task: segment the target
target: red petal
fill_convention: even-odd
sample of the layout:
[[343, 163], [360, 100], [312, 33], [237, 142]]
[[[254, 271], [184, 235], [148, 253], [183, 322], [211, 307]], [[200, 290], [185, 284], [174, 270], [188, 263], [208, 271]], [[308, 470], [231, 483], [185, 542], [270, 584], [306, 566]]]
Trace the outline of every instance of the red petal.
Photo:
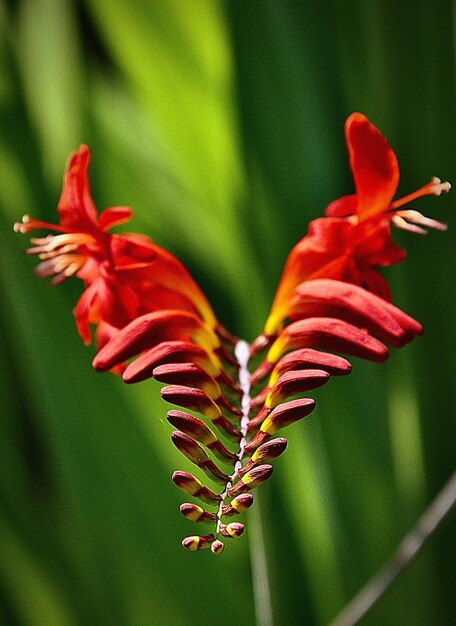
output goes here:
[[[206, 298], [190, 274], [180, 261], [172, 254], [152, 242], [136, 236], [114, 236], [112, 243], [113, 256], [116, 272], [120, 280], [132, 286], [146, 309], [151, 310], [165, 307], [173, 307], [172, 298], [179, 299], [179, 307], [186, 311], [190, 307], [194, 310], [213, 328], [217, 327], [218, 323], [212, 310]], [[164, 302], [163, 297], [168, 300]]]
[[347, 120], [345, 126], [345, 134], [358, 202], [357, 211], [360, 220], [365, 220], [388, 210], [398, 187], [399, 179], [399, 165], [395, 154], [389, 145], [386, 139], [372, 123], [363, 115], [359, 113], [353, 113]]
[[309, 224], [308, 234], [298, 242], [292, 250], [287, 259], [274, 300], [271, 313], [265, 326], [265, 335], [271, 335], [280, 329], [282, 320], [286, 317], [286, 312], [290, 295], [299, 283], [320, 276], [335, 278], [341, 278], [349, 258], [349, 252], [353, 245], [354, 226], [350, 222], [336, 218], [318, 218]]
[[362, 230], [360, 230], [359, 242], [356, 246], [356, 256], [358, 261], [362, 261], [371, 266], [388, 266], [401, 261], [406, 257], [406, 251], [395, 244], [392, 239], [390, 222], [386, 218], [372, 228], [370, 224], [365, 223], [360, 225], [360, 229], [365, 226], [367, 232], [361, 236]]
[[354, 215], [356, 212], [358, 200], [356, 194], [344, 196], [330, 203], [327, 207], [324, 214], [328, 217], [345, 217], [350, 215]]
[[98, 292], [98, 281], [96, 281], [88, 287], [84, 291], [73, 310], [73, 314], [75, 318], [76, 327], [85, 345], [89, 345], [91, 341], [91, 333], [89, 323], [89, 318], [91, 310], [95, 303]]
[[128, 207], [123, 207], [120, 206], [116, 207], [112, 207], [104, 210], [101, 214], [98, 221], [98, 228], [103, 231], [105, 231], [117, 225], [119, 225], [128, 221], [132, 218], [133, 214], [132, 209]]
[[98, 230], [97, 220], [98, 216], [95, 206], [91, 197], [90, 185], [88, 175], [88, 170], [90, 159], [90, 153], [89, 148], [85, 145], [81, 145], [80, 148], [71, 155], [64, 178], [62, 193], [57, 208], [61, 224], [71, 231], [93, 232], [94, 230]]

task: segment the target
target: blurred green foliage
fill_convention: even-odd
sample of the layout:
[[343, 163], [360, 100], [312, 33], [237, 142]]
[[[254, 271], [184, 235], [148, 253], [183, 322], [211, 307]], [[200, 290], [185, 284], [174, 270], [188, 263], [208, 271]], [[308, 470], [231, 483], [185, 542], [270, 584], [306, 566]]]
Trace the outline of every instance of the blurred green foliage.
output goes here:
[[[0, 624], [24, 626], [124, 625], [193, 626], [255, 623], [247, 536], [229, 546], [222, 557], [187, 553], [178, 546], [190, 524], [176, 512], [181, 497], [168, 478], [183, 463], [169, 442], [164, 406], [152, 381], [129, 388], [112, 375], [96, 375], [89, 366], [93, 350], [82, 347], [70, 313], [82, 286], [73, 281], [54, 290], [31, 275], [35, 261], [22, 255], [27, 243], [10, 228], [23, 211], [53, 221], [66, 157], [81, 141], [91, 145], [93, 194], [99, 207], [127, 204], [136, 210], [132, 229], [149, 235], [183, 259], [208, 294], [221, 320], [235, 333], [251, 340], [261, 329], [288, 251], [329, 201], [352, 190], [343, 140], [343, 121], [352, 110], [365, 112], [390, 140], [404, 169], [400, 191], [413, 190], [434, 175], [456, 182], [456, 151], [454, 9], [449, 1], [335, 0], [187, 0], [86, 0], [19, 0], [0, 3], [0, 191], [2, 235], [0, 277], [2, 415], [0, 442]], [[318, 409], [308, 421], [292, 429], [289, 448], [261, 497], [276, 625], [325, 624], [379, 568], [453, 470], [455, 458], [456, 285], [454, 281], [456, 229], [423, 239], [401, 233], [395, 238], [411, 252], [405, 264], [390, 270], [395, 302], [423, 322], [427, 334], [380, 366], [356, 362], [350, 380], [335, 380], [316, 394]], [[456, 623], [454, 515], [363, 623], [380, 624], [448, 625]], [[453, 222], [451, 196], [420, 201], [428, 214]]]

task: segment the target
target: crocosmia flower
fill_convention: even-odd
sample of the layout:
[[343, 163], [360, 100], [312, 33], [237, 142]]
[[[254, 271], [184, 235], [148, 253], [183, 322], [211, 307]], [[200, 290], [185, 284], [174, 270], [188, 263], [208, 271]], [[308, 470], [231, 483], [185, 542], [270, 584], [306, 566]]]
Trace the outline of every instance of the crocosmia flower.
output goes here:
[[177, 258], [142, 235], [132, 234], [110, 234], [109, 229], [132, 219], [132, 210], [127, 207], [110, 207], [99, 215], [92, 199], [88, 174], [90, 155], [89, 148], [83, 144], [71, 157], [65, 174], [62, 193], [57, 208], [60, 224], [51, 224], [25, 215], [20, 223], [14, 225], [15, 230], [22, 233], [38, 230], [50, 230], [58, 233], [31, 239], [33, 246], [27, 252], [38, 256], [41, 261], [36, 270], [39, 277], [52, 277], [52, 283], [56, 285], [74, 274], [84, 282], [85, 290], [73, 310], [78, 331], [86, 345], [91, 341], [90, 324], [97, 326], [96, 344], [99, 348], [118, 330], [140, 315], [165, 308], [181, 310], [195, 315], [212, 327], [216, 327], [216, 320], [210, 305], [193, 279]]
[[450, 190], [450, 184], [435, 178], [413, 193], [394, 201], [400, 177], [397, 157], [385, 138], [373, 124], [361, 113], [353, 113], [347, 120], [345, 126], [345, 136], [355, 188], [355, 194], [344, 196], [333, 202], [326, 209], [326, 216], [311, 222], [306, 236], [295, 245], [288, 258], [265, 330], [265, 335], [274, 335], [286, 316], [291, 294], [298, 284], [306, 280], [324, 277], [343, 280], [363, 287], [387, 300], [392, 299], [388, 284], [377, 268], [391, 265], [403, 259], [407, 253], [393, 242], [391, 234], [391, 224], [414, 233], [425, 234], [427, 229], [445, 230], [447, 225], [426, 217], [417, 211], [404, 207], [410, 202], [424, 195], [437, 195]]
[[182, 547], [192, 551], [208, 548], [215, 554], [222, 553], [226, 541], [242, 536], [245, 526], [235, 518], [253, 505], [253, 492], [273, 475], [273, 461], [286, 451], [287, 442], [280, 431], [310, 415], [316, 406], [308, 392], [327, 384], [332, 376], [346, 376], [352, 371], [347, 355], [381, 363], [389, 356], [389, 346], [401, 348], [422, 333], [422, 325], [390, 302], [388, 284], [376, 268], [398, 262], [406, 254], [391, 241], [391, 223], [421, 234], [426, 227], [444, 230], [444, 225], [402, 206], [420, 196], [448, 191], [450, 185], [436, 180], [401, 200], [393, 200], [400, 179], [396, 156], [380, 132], [363, 116], [355, 112], [346, 122], [346, 136], [356, 193], [329, 204], [324, 217], [311, 222], [308, 234], [295, 246], [288, 259], [263, 333], [250, 345], [227, 332], [216, 319], [204, 295], [181, 263], [172, 255], [140, 235], [113, 235], [107, 229], [130, 218], [131, 210], [116, 206], [98, 216], [91, 199], [87, 174], [89, 151], [84, 145], [70, 160], [59, 205], [60, 225], [55, 226], [26, 217], [16, 230], [52, 229], [60, 234], [32, 240], [30, 252], [41, 257], [38, 273], [59, 282], [73, 273], [83, 280], [86, 288], [74, 311], [79, 331], [86, 342], [90, 339], [89, 324], [96, 324], [98, 351], [92, 364], [97, 371], [118, 371], [129, 385], [152, 378], [164, 384], [161, 394], [164, 400], [174, 406], [166, 415], [173, 428], [171, 443], [194, 465], [196, 474], [181, 470], [174, 472], [172, 480], [192, 501], [181, 504], [180, 513], [192, 522], [205, 525], [207, 531], [183, 538]]

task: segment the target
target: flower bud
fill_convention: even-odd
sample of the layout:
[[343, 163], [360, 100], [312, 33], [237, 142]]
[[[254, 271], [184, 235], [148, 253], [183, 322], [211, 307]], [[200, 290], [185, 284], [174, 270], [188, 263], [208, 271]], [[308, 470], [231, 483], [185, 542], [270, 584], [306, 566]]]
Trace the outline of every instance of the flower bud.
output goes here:
[[272, 387], [280, 377], [288, 371], [292, 371], [310, 369], [318, 369], [326, 371], [328, 374], [336, 376], [349, 374], [352, 369], [351, 364], [344, 358], [336, 355], [309, 348], [304, 348], [290, 352], [280, 359], [271, 374], [268, 384]]
[[171, 403], [200, 413], [206, 417], [230, 439], [233, 441], [239, 441], [241, 437], [240, 431], [231, 424], [222, 414], [221, 410], [214, 401], [201, 390], [182, 386], [172, 385], [164, 388], [160, 392], [163, 399]]
[[238, 459], [237, 455], [226, 448], [219, 440], [215, 434], [201, 419], [179, 410], [172, 410], [167, 413], [167, 418], [170, 423], [181, 431], [199, 441], [213, 452], [216, 457], [225, 463], [232, 463]]
[[180, 512], [189, 520], [201, 523], [211, 523], [217, 520], [217, 515], [206, 511], [201, 507], [195, 504], [191, 503], [184, 503], [180, 505]]
[[221, 541], [217, 539], [211, 544], [211, 551], [212, 553], [217, 555], [222, 553], [224, 549], [224, 543]]
[[191, 536], [187, 537], [182, 540], [182, 546], [186, 549], [190, 551], [195, 551], [203, 549], [210, 548], [215, 538], [214, 534], [206, 536]]
[[265, 400], [265, 406], [269, 408], [273, 408], [293, 395], [302, 393], [321, 386], [327, 383], [329, 379], [329, 375], [326, 371], [317, 369], [309, 369], [298, 371], [288, 371], [281, 376], [270, 390]]
[[193, 363], [170, 363], [161, 365], [155, 368], [152, 373], [154, 378], [162, 383], [186, 386], [200, 389], [214, 400], [222, 394], [219, 386], [214, 379], [210, 376], [201, 368]]
[[243, 533], [245, 528], [243, 524], [235, 522], [233, 522], [226, 525], [220, 523], [219, 530], [220, 534], [225, 537], [230, 538], [236, 538], [240, 537]]
[[164, 341], [153, 347], [145, 351], [136, 359], [127, 366], [123, 374], [123, 380], [127, 383], [134, 383], [142, 381], [152, 377], [152, 373], [155, 368], [161, 365], [172, 363], [194, 363], [204, 370], [210, 377], [216, 378], [221, 374], [220, 363], [216, 357], [210, 352], [190, 341], [178, 340], [174, 341]]
[[284, 329], [271, 347], [267, 355], [267, 361], [273, 364], [277, 362], [285, 352], [295, 348], [314, 347], [332, 350], [359, 357], [376, 362], [381, 362], [385, 361], [389, 353], [385, 345], [370, 335], [365, 329], [361, 329], [349, 323], [339, 319], [330, 317], [312, 317], [292, 323]]
[[211, 479], [220, 484], [225, 484], [229, 481], [230, 477], [219, 469], [200, 445], [187, 435], [178, 431], [173, 431], [171, 438], [175, 446], [192, 462], [202, 469]]
[[279, 405], [268, 415], [261, 425], [260, 429], [253, 439], [247, 445], [244, 450], [245, 454], [250, 455], [260, 446], [268, 441], [278, 430], [287, 426], [305, 417], [311, 413], [315, 407], [315, 400], [308, 398], [304, 398], [287, 402]]
[[234, 485], [227, 490], [228, 497], [233, 497], [250, 490], [264, 483], [273, 473], [273, 469], [271, 465], [265, 464], [254, 468], [247, 473]]
[[218, 503], [221, 499], [220, 495], [213, 492], [203, 485], [198, 479], [188, 472], [182, 471], [175, 471], [172, 476], [172, 479], [175, 484], [186, 493], [200, 499], [204, 502], [211, 504]]
[[283, 438], [275, 438], [258, 447], [247, 464], [237, 472], [237, 476], [243, 476], [259, 463], [268, 463], [278, 457], [285, 451], [287, 444], [287, 439]]
[[242, 513], [248, 509], [253, 503], [253, 496], [249, 493], [242, 493], [234, 498], [229, 504], [222, 507], [222, 516], [225, 517], [233, 516]]

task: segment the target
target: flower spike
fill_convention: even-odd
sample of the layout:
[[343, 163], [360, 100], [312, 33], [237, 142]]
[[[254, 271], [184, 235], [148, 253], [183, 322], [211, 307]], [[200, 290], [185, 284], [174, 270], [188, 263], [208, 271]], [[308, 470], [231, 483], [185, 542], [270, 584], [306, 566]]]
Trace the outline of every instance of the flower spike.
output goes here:
[[99, 215], [91, 196], [88, 174], [90, 151], [85, 145], [71, 155], [58, 205], [59, 224], [55, 225], [26, 216], [13, 227], [22, 234], [41, 229], [56, 233], [32, 238], [28, 253], [41, 259], [36, 273], [56, 284], [74, 275], [82, 280], [85, 288], [74, 310], [77, 329], [85, 343], [90, 343], [92, 325], [96, 327], [97, 353], [92, 363], [96, 370], [120, 372], [125, 382], [131, 384], [153, 378], [165, 385], [160, 392], [165, 401], [200, 414], [200, 418], [177, 408], [167, 412], [168, 422], [175, 428], [170, 437], [175, 446], [216, 488], [208, 488], [198, 477], [185, 471], [175, 471], [171, 479], [185, 494], [203, 503], [184, 502], [179, 510], [189, 521], [208, 525], [211, 533], [186, 536], [181, 545], [191, 552], [209, 548], [213, 554], [222, 554], [226, 540], [241, 537], [245, 524], [229, 519], [244, 513], [253, 505], [252, 491], [270, 479], [275, 461], [287, 448], [287, 440], [276, 433], [312, 414], [316, 402], [305, 394], [328, 383], [331, 376], [349, 375], [353, 366], [340, 353], [382, 363], [389, 355], [388, 346], [400, 348], [422, 333], [422, 325], [393, 304], [387, 282], [377, 269], [403, 260], [406, 253], [391, 240], [391, 225], [422, 235], [429, 229], [444, 231], [447, 226], [405, 206], [420, 197], [448, 192], [450, 185], [435, 178], [415, 192], [393, 201], [400, 180], [397, 156], [381, 133], [363, 114], [353, 113], [345, 123], [345, 136], [356, 193], [337, 199], [326, 208], [325, 216], [310, 223], [308, 234], [291, 249], [264, 330], [250, 345], [236, 338], [220, 324], [201, 290], [177, 258], [140, 234], [111, 234], [108, 229], [132, 219], [129, 207], [111, 207]]

